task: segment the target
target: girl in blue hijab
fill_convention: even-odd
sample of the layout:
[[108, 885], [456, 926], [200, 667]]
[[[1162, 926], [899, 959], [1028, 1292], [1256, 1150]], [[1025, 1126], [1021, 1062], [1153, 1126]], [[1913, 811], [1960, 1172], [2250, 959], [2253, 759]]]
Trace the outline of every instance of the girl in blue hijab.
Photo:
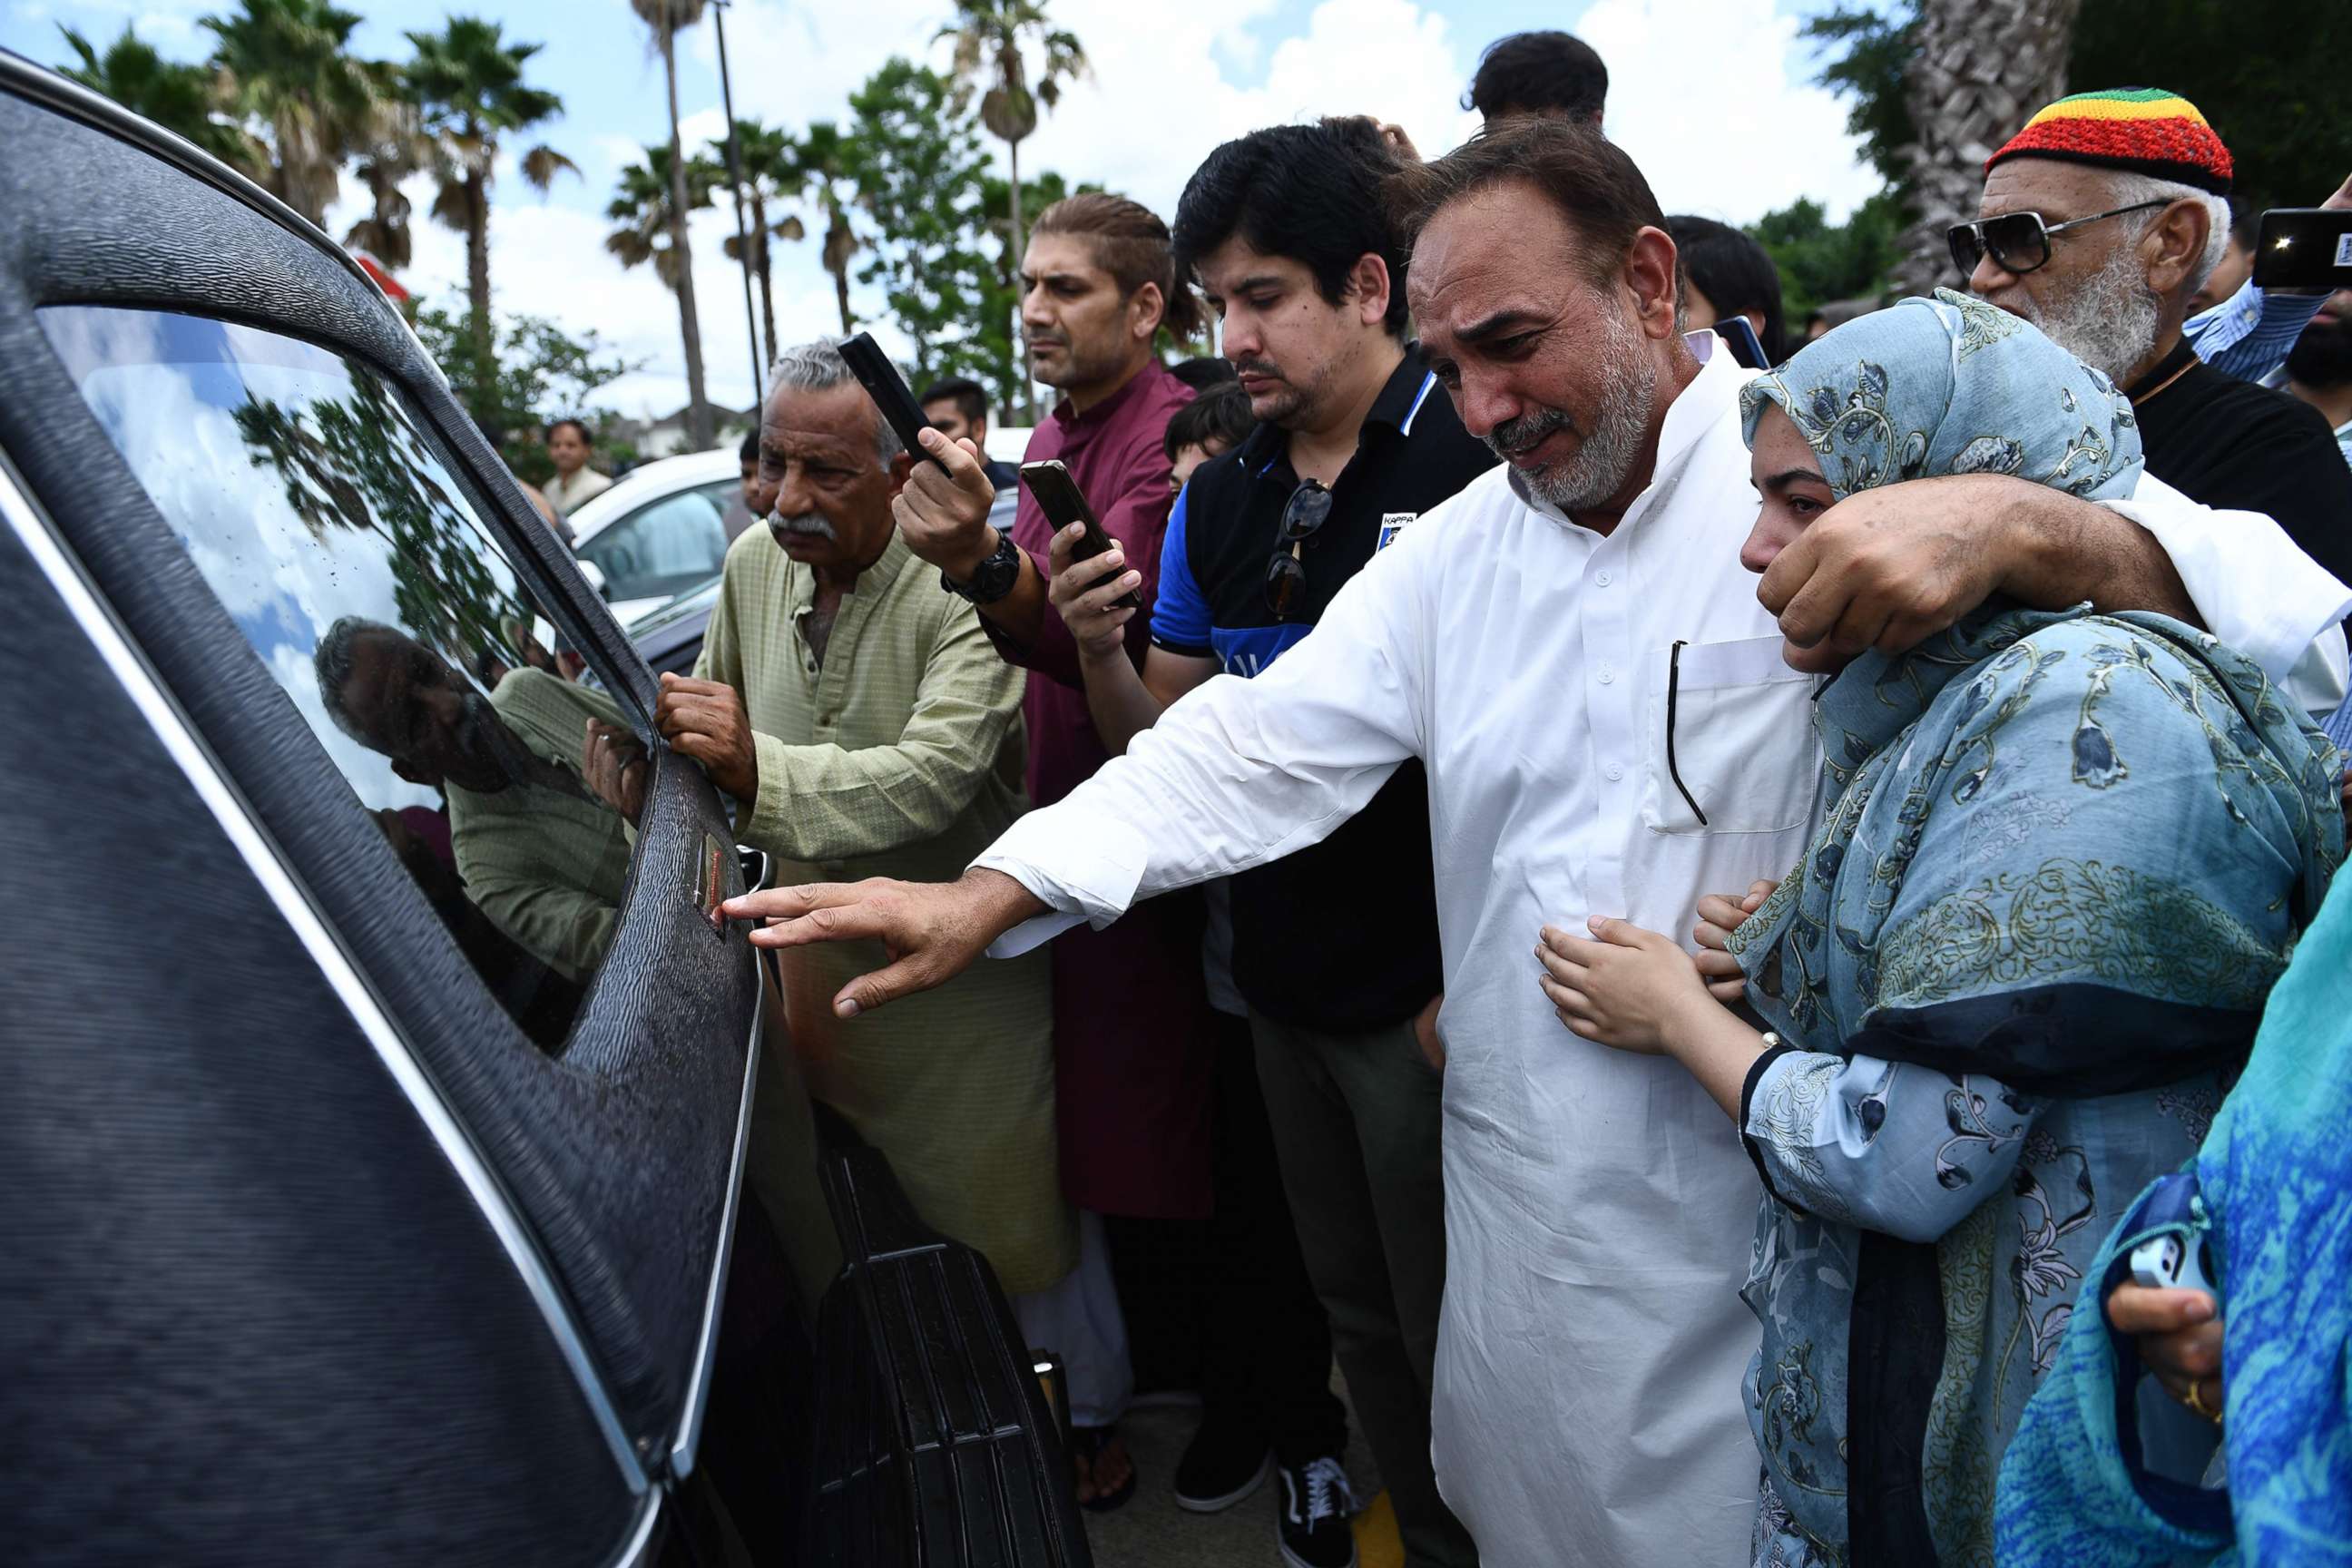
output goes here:
[[[1542, 984], [1570, 1031], [1620, 1048], [1674, 1056], [1706, 1085], [1738, 1127], [1766, 1190], [1746, 1296], [1764, 1328], [1746, 1392], [1761, 1464], [1758, 1564], [1993, 1564], [1995, 1473], [2026, 1403], [2064, 1342], [2080, 1283], [2116, 1217], [2150, 1180], [2196, 1152], [2252, 1039], [2261, 1007], [2344, 850], [2330, 753], [2256, 666], [2191, 626], [2156, 615], [2030, 611], [1997, 600], [1906, 655], [1864, 654], [1826, 686], [1815, 706], [1823, 760], [1817, 823], [1802, 861], [1731, 939], [1764, 1035], [1710, 998], [1688, 957], [1669, 938], [1596, 919], [1594, 942], [1545, 932]], [[2029, 325], [1979, 301], [1939, 291], [1841, 327], [1745, 389], [1743, 409], [1763, 511], [1742, 558], [1759, 571], [1814, 517], [1857, 489], [1948, 474], [2005, 472], [2091, 499], [2128, 497], [2142, 473], [2137, 430], [2126, 399]]]

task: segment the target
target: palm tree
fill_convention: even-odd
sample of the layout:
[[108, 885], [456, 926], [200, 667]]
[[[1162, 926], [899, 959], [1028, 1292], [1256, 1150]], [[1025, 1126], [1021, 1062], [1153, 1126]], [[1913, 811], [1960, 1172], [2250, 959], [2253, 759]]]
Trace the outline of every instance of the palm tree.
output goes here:
[[[686, 226], [673, 206], [681, 189], [692, 208], [710, 206], [712, 192], [724, 183], [724, 172], [707, 159], [696, 158], [681, 168], [674, 163], [668, 147], [646, 147], [645, 162], [622, 169], [618, 192], [605, 211], [619, 226], [606, 238], [605, 247], [626, 268], [651, 262], [658, 278], [677, 297], [692, 396], [699, 400], [701, 363], [697, 324], [691, 311], [691, 252], [683, 239]], [[710, 445], [708, 428], [697, 438], [697, 450]]]
[[[491, 329], [488, 236], [489, 189], [502, 133], [519, 132], [562, 112], [559, 95], [523, 84], [524, 65], [542, 46], [504, 41], [500, 24], [470, 17], [450, 17], [443, 33], [409, 33], [416, 55], [403, 70], [403, 81], [417, 113], [422, 149], [438, 184], [432, 216], [467, 237], [471, 327], [486, 349]], [[580, 173], [573, 162], [543, 143], [522, 153], [518, 164], [526, 183], [545, 193], [560, 172]]]
[[709, 447], [713, 436], [712, 417], [707, 395], [698, 320], [691, 272], [687, 214], [691, 207], [708, 204], [708, 192], [700, 201], [692, 200], [688, 186], [688, 162], [680, 142], [676, 51], [676, 35], [701, 19], [706, 0], [629, 0], [633, 10], [649, 26], [664, 63], [667, 88], [670, 134], [666, 171], [673, 184], [667, 211], [672, 228], [670, 247], [677, 259], [675, 281], [667, 279], [678, 298], [685, 342], [689, 396], [688, 430], [694, 450]]
[[1898, 279], [1904, 291], [1923, 294], [1949, 280], [1950, 262], [1944, 237], [1949, 227], [1976, 215], [1985, 161], [2032, 113], [2063, 93], [2074, 27], [2082, 0], [1919, 0], [1916, 52], [1905, 72], [1906, 99], [1917, 140], [1907, 149], [1916, 224], [1903, 235]]
[[199, 24], [216, 37], [213, 59], [236, 112], [265, 128], [271, 159], [266, 184], [295, 211], [317, 225], [338, 193], [341, 166], [349, 156], [383, 145], [400, 114], [392, 67], [361, 59], [350, 51], [350, 37], [362, 18], [324, 0], [239, 0], [240, 8], [230, 16], [204, 16]]
[[62, 68], [64, 74], [185, 139], [235, 170], [257, 180], [268, 177], [268, 153], [250, 132], [229, 118], [231, 108], [215, 72], [204, 67], [166, 61], [127, 24], [121, 37], [100, 55], [79, 32], [60, 25], [61, 33], [82, 64]]
[[[779, 350], [772, 294], [772, 257], [768, 240], [772, 237], [797, 242], [805, 237], [805, 227], [799, 215], [790, 213], [770, 225], [769, 204], [787, 202], [800, 195], [803, 184], [796, 142], [787, 131], [751, 121], [738, 121], [736, 139], [744, 196], [750, 206], [750, 221], [746, 236], [730, 236], [724, 245], [729, 258], [742, 262], [747, 238], [751, 248], [751, 263], [758, 280], [768, 360], [772, 363]], [[709, 142], [711, 154], [723, 159], [727, 145], [723, 137]]]
[[806, 195], [824, 210], [827, 225], [821, 253], [822, 265], [834, 279], [843, 334], [855, 331], [848, 289], [848, 265], [861, 245], [850, 221], [849, 209], [857, 198], [856, 150], [832, 121], [813, 122], [800, 143], [797, 158], [798, 180]]
[[[1025, 250], [1018, 145], [1036, 130], [1040, 104], [1050, 110], [1058, 101], [1062, 81], [1084, 76], [1089, 68], [1081, 43], [1074, 34], [1052, 27], [1042, 0], [956, 0], [956, 19], [940, 30], [937, 37], [953, 40], [953, 74], [966, 92], [981, 85], [980, 117], [987, 131], [1007, 143], [1010, 166], [1009, 215], [1014, 255]], [[1032, 42], [1042, 51], [1042, 61], [1033, 88], [1023, 47]]]

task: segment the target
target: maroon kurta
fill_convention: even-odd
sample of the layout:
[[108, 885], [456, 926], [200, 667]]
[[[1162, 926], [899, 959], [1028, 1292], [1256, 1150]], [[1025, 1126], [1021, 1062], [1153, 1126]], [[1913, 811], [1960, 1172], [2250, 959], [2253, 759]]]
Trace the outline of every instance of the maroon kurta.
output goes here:
[[[1213, 1038], [1202, 971], [1200, 901], [1188, 893], [1150, 900], [1107, 930], [1074, 929], [1052, 943], [1059, 1158], [1064, 1191], [1080, 1207], [1121, 1216], [1199, 1218], [1209, 1215]], [[1143, 610], [1127, 625], [1129, 652], [1139, 667], [1145, 653], [1161, 545], [1172, 500], [1165, 483], [1164, 427], [1193, 392], [1154, 362], [1108, 400], [1078, 416], [1065, 402], [1034, 431], [1026, 458], [1061, 460], [1142, 582]], [[1020, 648], [984, 615], [981, 620], [1004, 658], [1031, 670], [1023, 704], [1029, 737], [1027, 784], [1034, 806], [1053, 805], [1094, 773], [1108, 757], [1087, 709], [1076, 645], [1050, 605], [1036, 646]], [[1024, 486], [1013, 531], [1014, 541], [1045, 574], [1052, 528]]]

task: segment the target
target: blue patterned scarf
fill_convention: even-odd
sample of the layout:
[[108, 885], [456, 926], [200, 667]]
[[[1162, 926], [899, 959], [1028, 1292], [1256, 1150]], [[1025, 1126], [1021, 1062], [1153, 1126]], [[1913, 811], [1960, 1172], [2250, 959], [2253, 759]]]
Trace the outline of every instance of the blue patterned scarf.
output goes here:
[[[2352, 1563], [2352, 891], [2336, 889], [2272, 995], [2248, 1066], [2191, 1165], [2211, 1227], [2222, 1300], [2227, 1490], [2203, 1490], [2143, 1468], [2137, 1402], [2168, 1397], [2140, 1381], [2133, 1344], [2109, 1330], [2101, 1305], [2126, 1275], [2138, 1215], [2127, 1215], [2091, 1268], [2057, 1363], [2031, 1404], [2000, 1470], [1997, 1526], [1999, 1562], [2020, 1568], [2157, 1568], [2160, 1564], [2274, 1565]], [[2158, 1405], [2158, 1420], [2185, 1418]]]

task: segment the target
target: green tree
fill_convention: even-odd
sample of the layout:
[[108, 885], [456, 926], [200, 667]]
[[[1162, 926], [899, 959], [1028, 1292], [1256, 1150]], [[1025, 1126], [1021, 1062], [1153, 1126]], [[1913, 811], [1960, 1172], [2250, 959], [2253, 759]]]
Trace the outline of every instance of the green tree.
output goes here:
[[[677, 300], [689, 377], [689, 434], [695, 450], [708, 449], [711, 442], [709, 410], [701, 395], [698, 326], [692, 309], [691, 256], [687, 247], [685, 214], [673, 205], [682, 190], [689, 209], [710, 206], [712, 192], [724, 182], [723, 171], [706, 158], [697, 157], [681, 167], [675, 163], [669, 147], [647, 146], [644, 162], [622, 169], [618, 192], [605, 212], [618, 226], [606, 238], [606, 247], [626, 268], [648, 263]], [[691, 410], [699, 408], [703, 419], [698, 435]]]
[[676, 35], [700, 21], [706, 0], [629, 0], [634, 13], [649, 26], [665, 68], [670, 132], [666, 171], [672, 184], [667, 211], [671, 230], [669, 250], [676, 259], [675, 277], [667, 278], [678, 300], [685, 345], [688, 388], [688, 435], [693, 450], [706, 449], [713, 443], [713, 418], [708, 397], [698, 310], [690, 262], [688, 215], [693, 207], [708, 205], [708, 194], [697, 200], [688, 188], [689, 163], [681, 144], [676, 58]]
[[982, 245], [982, 181], [986, 162], [975, 124], [958, 108], [950, 80], [927, 68], [894, 56], [850, 100], [853, 121], [849, 141], [861, 205], [873, 222], [868, 261], [859, 280], [881, 287], [890, 315], [914, 344], [917, 381], [951, 374], [994, 375], [1001, 368], [984, 331], [994, 269]]
[[[767, 357], [772, 363], [779, 350], [772, 299], [771, 237], [794, 242], [803, 239], [807, 230], [799, 214], [787, 212], [772, 223], [769, 212], [800, 197], [805, 184], [800, 163], [800, 147], [789, 132], [753, 121], [736, 121], [736, 140], [743, 193], [751, 213], [745, 235], [727, 237], [724, 249], [730, 258], [741, 262], [748, 240], [752, 268], [758, 281]], [[727, 145], [723, 136], [708, 143], [713, 160], [723, 160]]]
[[1766, 248], [1782, 280], [1786, 315], [1790, 323], [1801, 323], [1812, 310], [1837, 300], [1877, 297], [1889, 290], [1901, 253], [1898, 240], [1904, 223], [1899, 195], [1890, 187], [1864, 203], [1843, 225], [1830, 225], [1820, 204], [1807, 198], [1767, 215], [1747, 229]]
[[796, 155], [797, 176], [805, 197], [823, 212], [825, 223], [820, 262], [834, 280], [842, 331], [845, 335], [856, 330], [849, 295], [849, 267], [863, 244], [852, 222], [852, 209], [858, 200], [860, 165], [851, 143], [832, 121], [813, 121], [800, 141]]
[[[1018, 147], [1037, 127], [1041, 104], [1048, 110], [1057, 104], [1062, 83], [1084, 76], [1089, 68], [1082, 45], [1074, 34], [1053, 26], [1042, 0], [956, 0], [956, 16], [937, 36], [952, 43], [952, 71], [961, 103], [978, 88], [980, 120], [989, 132], [1006, 143], [1008, 151], [1007, 209], [1014, 254], [1026, 247]], [[1034, 46], [1040, 58], [1033, 86], [1026, 49]]]
[[236, 171], [257, 179], [267, 178], [269, 163], [268, 151], [249, 132], [231, 119], [231, 105], [216, 73], [208, 68], [166, 61], [126, 24], [122, 34], [100, 54], [79, 32], [61, 26], [59, 30], [81, 64], [62, 68], [63, 73], [142, 116], [178, 134]]
[[341, 170], [347, 159], [393, 140], [402, 112], [393, 68], [361, 58], [351, 50], [351, 36], [362, 18], [324, 0], [239, 0], [239, 9], [228, 16], [208, 16], [198, 24], [215, 35], [214, 66], [222, 73], [236, 113], [263, 129], [270, 155], [266, 184], [295, 211], [317, 225], [338, 193]]
[[415, 328], [420, 342], [448, 376], [453, 394], [480, 427], [499, 438], [502, 455], [517, 474], [537, 484], [552, 476], [552, 467], [539, 436], [546, 421], [555, 417], [580, 417], [589, 423], [601, 448], [609, 448], [610, 415], [589, 407], [596, 392], [644, 366], [644, 363], [625, 360], [591, 331], [575, 337], [549, 319], [526, 314], [505, 317], [486, 349], [474, 329], [471, 310], [461, 315], [425, 305], [416, 311]]
[[2352, 59], [2352, 6], [2295, 0], [2083, 0], [2067, 79], [2070, 91], [2137, 85], [2162, 87], [2195, 102], [2232, 153], [2238, 185], [2263, 203], [2289, 205], [2315, 205], [2338, 185], [2352, 164], [2352, 134], [2343, 101], [2344, 63]]
[[[499, 24], [471, 17], [450, 17], [443, 32], [407, 34], [416, 54], [402, 71], [402, 81], [417, 113], [420, 148], [437, 184], [432, 216], [467, 237], [469, 310], [484, 344], [491, 338], [488, 225], [490, 187], [502, 135], [521, 131], [562, 112], [559, 95], [523, 83], [524, 68], [541, 45], [506, 42]], [[560, 172], [580, 173], [572, 161], [541, 142], [520, 154], [518, 166], [526, 183], [545, 193]]]

